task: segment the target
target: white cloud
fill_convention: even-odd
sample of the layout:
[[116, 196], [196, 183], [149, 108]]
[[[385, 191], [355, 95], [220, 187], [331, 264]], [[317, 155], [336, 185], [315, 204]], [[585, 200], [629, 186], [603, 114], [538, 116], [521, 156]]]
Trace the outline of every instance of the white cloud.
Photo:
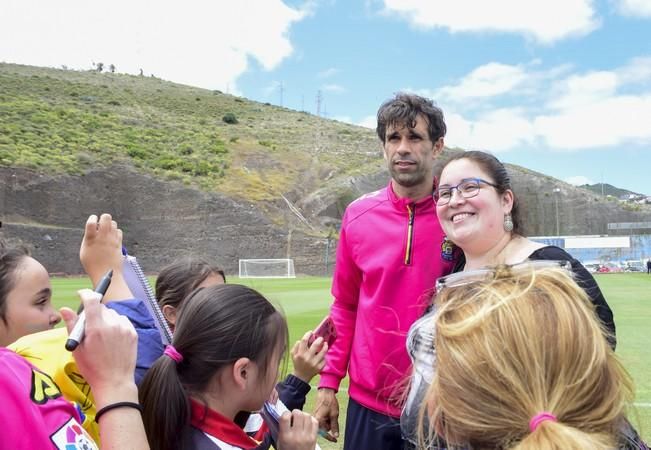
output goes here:
[[346, 88], [338, 84], [323, 84], [325, 85], [321, 86], [321, 90], [325, 92], [331, 92], [334, 94], [341, 94], [345, 92], [346, 92]]
[[337, 121], [351, 124], [355, 124], [355, 123], [350, 116], [335, 116], [330, 118], [333, 120], [335, 120]]
[[535, 136], [533, 124], [524, 116], [523, 111], [517, 108], [511, 109], [499, 109], [483, 115], [476, 120], [469, 120], [456, 113], [446, 115], [446, 122], [448, 133], [445, 139], [447, 145], [451, 147], [458, 147], [470, 150], [475, 149], [497, 152], [510, 150], [522, 145], [532, 143]]
[[[465, 80], [473, 80], [483, 66], [470, 72], [459, 85], [438, 89], [449, 97], [443, 108], [448, 126], [447, 145], [471, 149], [485, 149], [497, 152], [532, 146], [559, 151], [569, 151], [592, 148], [602, 148], [630, 144], [651, 144], [651, 127], [647, 126], [651, 113], [651, 57], [639, 57], [631, 60], [625, 65], [610, 70], [568, 73], [569, 67], [565, 66], [537, 72], [524, 70], [521, 75], [526, 81], [511, 84], [511, 90], [500, 87], [491, 88], [487, 82], [485, 89], [465, 90], [476, 95], [485, 95], [482, 110], [471, 102], [455, 101], [454, 95], [462, 96], [464, 86], [473, 86]], [[497, 70], [492, 72], [509, 74], [509, 70]], [[520, 107], [509, 106], [515, 104]]]
[[274, 80], [262, 89], [262, 91], [265, 97], [268, 97], [273, 94], [279, 91], [281, 83], [279, 81], [275, 80]]
[[575, 186], [579, 186], [589, 184], [594, 184], [593, 181], [586, 177], [581, 175], [576, 175], [578, 176], [573, 176], [565, 178], [564, 181]]
[[377, 126], [377, 116], [375, 115], [370, 115], [365, 117], [358, 122], [357, 121], [357, 125], [375, 130]]
[[321, 89], [322, 90], [326, 92], [338, 93], [342, 93], [346, 91], [347, 90], [343, 87], [339, 85], [335, 84], [328, 84], [322, 86]]
[[374, 115], [372, 116], [367, 116], [360, 120], [356, 122], [349, 116], [335, 116], [331, 118], [334, 120], [372, 129], [375, 130], [377, 123], [377, 119]]
[[617, 0], [616, 3], [618, 11], [622, 14], [628, 16], [642, 16], [651, 17], [651, 2], [648, 0]]
[[138, 73], [141, 68], [148, 74], [186, 84], [237, 92], [236, 79], [248, 68], [249, 58], [258, 61], [265, 70], [271, 70], [292, 54], [293, 49], [287, 33], [292, 24], [303, 19], [309, 13], [310, 3], [302, 10], [294, 9], [277, 0], [252, 0], [245, 2], [229, 2], [226, 8], [219, 2], [191, 0], [181, 3], [171, 0], [161, 0], [155, 3], [124, 0], [102, 3], [74, 0], [55, 2], [44, 0], [5, 0], [0, 8], [0, 59], [10, 62], [57, 67], [65, 65], [71, 68], [90, 69], [92, 60], [115, 64], [119, 72]]
[[592, 0], [549, 0], [544, 2], [537, 0], [500, 0], [488, 1], [458, 0], [454, 2], [441, 0], [384, 0], [385, 13], [393, 15], [397, 14], [403, 17], [416, 27], [428, 29], [433, 28], [445, 28], [453, 32], [495, 32], [523, 34], [543, 43], [551, 43], [575, 35], [585, 35], [598, 27], [599, 23], [595, 16]]
[[340, 70], [336, 68], [332, 67], [319, 72], [317, 75], [318, 78], [329, 78], [340, 73]]
[[573, 75], [559, 82], [553, 90], [554, 94], [548, 104], [549, 108], [559, 109], [570, 108], [582, 105], [590, 104], [610, 97], [615, 93], [618, 83], [617, 76], [614, 72], [606, 71], [600, 71], [579, 75]]
[[644, 95], [627, 96], [621, 95], [602, 99], [589, 103], [570, 106], [556, 114], [544, 114], [535, 118], [534, 125], [537, 134], [544, 138], [549, 146], [558, 149], [580, 149], [612, 146], [630, 142], [638, 143], [651, 142], [651, 129], [648, 125], [651, 114], [651, 93]]
[[478, 67], [461, 79], [457, 85], [443, 87], [434, 93], [434, 98], [440, 98], [449, 100], [462, 102], [467, 99], [472, 98], [478, 98], [491, 97], [507, 93], [525, 80], [526, 76], [524, 69], [520, 67], [492, 62]]
[[617, 74], [620, 84], [637, 83], [649, 83], [651, 80], [651, 57], [638, 57], [632, 59], [627, 65], [617, 70]]

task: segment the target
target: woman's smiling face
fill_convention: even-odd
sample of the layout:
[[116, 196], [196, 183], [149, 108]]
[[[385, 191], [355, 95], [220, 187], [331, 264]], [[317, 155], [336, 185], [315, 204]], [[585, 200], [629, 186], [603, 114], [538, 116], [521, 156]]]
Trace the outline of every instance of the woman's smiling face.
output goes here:
[[[440, 222], [448, 238], [461, 248], [465, 252], [480, 252], [491, 246], [505, 235], [504, 216], [510, 212], [513, 204], [513, 198], [510, 191], [500, 195], [495, 188], [481, 181], [479, 192], [471, 198], [464, 198], [457, 189], [453, 189], [449, 203], [445, 204], [437, 203], [437, 214]], [[456, 187], [465, 180], [472, 179], [480, 179], [490, 183], [495, 182], [489, 173], [483, 170], [481, 166], [472, 160], [463, 158], [451, 161], [444, 169], [439, 180], [439, 189], [447, 187]]]

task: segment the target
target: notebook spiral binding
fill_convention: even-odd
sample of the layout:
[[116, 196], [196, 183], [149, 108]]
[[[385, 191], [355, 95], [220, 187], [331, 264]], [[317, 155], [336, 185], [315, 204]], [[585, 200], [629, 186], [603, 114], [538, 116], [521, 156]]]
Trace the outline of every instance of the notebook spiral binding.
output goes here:
[[[144, 293], [144, 298], [141, 298], [151, 315], [160, 334], [163, 345], [169, 345], [172, 341], [172, 333], [159, 305], [149, 282], [136, 258], [130, 255], [125, 255], [125, 261], [136, 276], [140, 287]], [[132, 294], [137, 295], [135, 291], [131, 285]]]

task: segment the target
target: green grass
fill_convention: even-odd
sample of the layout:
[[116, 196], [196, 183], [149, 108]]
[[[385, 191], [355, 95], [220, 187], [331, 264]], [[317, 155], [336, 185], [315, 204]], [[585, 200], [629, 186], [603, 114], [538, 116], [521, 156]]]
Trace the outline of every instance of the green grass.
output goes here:
[[[595, 277], [615, 315], [618, 341], [617, 354], [621, 357], [636, 383], [637, 395], [636, 401], [639, 405], [633, 413], [632, 419], [638, 429], [647, 440], [651, 440], [651, 358], [651, 347], [648, 343], [651, 318], [651, 276], [644, 274], [606, 274]], [[313, 329], [327, 313], [331, 302], [329, 278], [267, 279], [256, 279], [240, 280], [236, 277], [230, 277], [228, 281], [248, 285], [258, 290], [283, 309], [288, 319], [290, 331], [290, 342], [294, 342], [308, 330]], [[75, 291], [80, 288], [90, 286], [85, 278], [53, 278], [54, 302], [56, 306], [76, 306]], [[347, 399], [344, 392], [339, 395], [341, 409], [340, 426], [343, 432]], [[323, 449], [331, 450], [343, 448], [340, 444], [331, 444], [320, 439], [320, 444]], [[315, 397], [315, 390], [311, 390], [305, 410], [312, 411]], [[342, 387], [347, 387], [347, 380], [343, 380]]]

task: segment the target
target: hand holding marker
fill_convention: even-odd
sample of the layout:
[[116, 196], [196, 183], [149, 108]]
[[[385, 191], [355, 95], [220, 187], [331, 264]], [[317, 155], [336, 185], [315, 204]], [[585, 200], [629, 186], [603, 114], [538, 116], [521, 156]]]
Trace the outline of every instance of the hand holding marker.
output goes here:
[[[84, 338], [85, 326], [85, 315], [83, 311], [79, 316], [77, 321], [65, 344], [66, 351], [74, 351]], [[109, 270], [101, 279], [96, 287], [95, 286], [94, 292], [100, 294], [100, 301], [107, 291], [112, 279], [113, 270]]]

